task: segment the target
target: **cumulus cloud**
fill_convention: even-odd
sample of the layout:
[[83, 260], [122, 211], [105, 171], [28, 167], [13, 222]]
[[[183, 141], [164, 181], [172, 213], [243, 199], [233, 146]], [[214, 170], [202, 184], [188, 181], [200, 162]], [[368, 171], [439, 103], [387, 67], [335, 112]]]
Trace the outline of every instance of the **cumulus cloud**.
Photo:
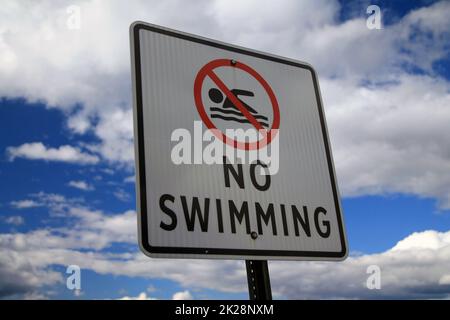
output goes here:
[[[186, 291], [182, 291], [174, 293], [172, 297], [172, 300], [191, 300], [194, 298], [188, 290], [184, 290]], [[146, 292], [142, 292], [140, 293], [135, 297], [129, 296], [125, 296], [118, 299], [120, 300], [155, 300], [157, 299], [149, 296], [148, 296]]]
[[420, 232], [416, 232], [412, 234], [404, 239], [398, 242], [392, 249], [393, 252], [398, 251], [428, 249], [436, 250], [444, 248], [450, 245], [450, 232], [445, 233], [441, 233], [429, 230], [429, 231]]
[[126, 110], [116, 110], [101, 118], [95, 129], [95, 133], [102, 141], [100, 144], [91, 146], [91, 150], [101, 153], [106, 159], [121, 163], [125, 163], [129, 166], [133, 164], [134, 158], [133, 131], [132, 109]]
[[23, 297], [24, 300], [47, 300], [49, 299], [48, 295], [37, 292], [29, 292], [31, 293], [26, 293]]
[[129, 202], [131, 198], [131, 195], [122, 189], [118, 189], [112, 193], [118, 200], [125, 202]]
[[38, 160], [62, 162], [66, 162], [76, 164], [95, 164], [99, 162], [99, 158], [95, 155], [82, 152], [79, 148], [68, 145], [64, 145], [56, 148], [47, 147], [40, 142], [35, 142], [31, 143], [26, 143], [16, 147], [8, 147], [7, 152], [10, 162], [17, 158], [23, 158], [33, 160]]
[[77, 208], [72, 208], [68, 211], [70, 215], [79, 219], [79, 224], [75, 226], [74, 231], [65, 230], [65, 233], [77, 238], [79, 240], [79, 244], [74, 246], [75, 248], [82, 244], [89, 248], [101, 249], [107, 247], [116, 242], [121, 243], [126, 243], [137, 244], [137, 238], [136, 234], [137, 222], [136, 212], [134, 210], [130, 210], [117, 214], [106, 214], [101, 211], [94, 211], [81, 207]]
[[193, 298], [192, 294], [187, 290], [179, 292], [177, 292], [172, 296], [172, 300], [192, 300]]
[[41, 203], [37, 202], [38, 201], [27, 199], [23, 199], [25, 200], [21, 200], [13, 201], [10, 203], [12, 207], [16, 208], [17, 209], [26, 209], [30, 208], [37, 207], [41, 206]]
[[154, 300], [156, 299], [149, 296], [144, 292], [142, 292], [135, 297], [125, 296], [118, 299], [120, 300]]
[[106, 213], [100, 210], [93, 210], [84, 205], [84, 200], [77, 198], [67, 198], [59, 194], [40, 192], [35, 194], [31, 194], [30, 197], [34, 198], [40, 207], [44, 207], [48, 210], [50, 218], [59, 218], [66, 219], [68, 225], [62, 227], [50, 229], [40, 229], [29, 232], [26, 240], [20, 236], [16, 237], [14, 242], [18, 249], [26, 246], [30, 246], [37, 249], [41, 246], [55, 248], [79, 248], [99, 250], [109, 247], [114, 243], [137, 243], [137, 223], [136, 212], [132, 209], [119, 214]]
[[64, 196], [59, 194], [52, 193], [48, 193], [41, 191], [40, 192], [31, 194], [29, 196], [30, 199], [27, 199], [11, 201], [10, 205], [14, 208], [19, 209], [27, 209], [37, 207], [47, 207], [50, 214], [55, 215], [62, 215], [67, 212], [70, 207], [79, 207], [83, 199], [75, 198], [68, 199]]
[[[450, 251], [449, 232], [439, 232], [431, 230], [412, 234], [401, 241], [391, 249], [382, 253], [350, 258], [343, 263], [338, 264], [330, 263], [305, 263], [297, 265], [295, 269], [288, 263], [270, 263], [270, 273], [278, 275], [273, 278], [273, 286], [280, 296], [291, 298], [395, 298], [447, 298], [450, 293], [450, 285], [443, 280], [448, 274], [447, 266], [449, 265]], [[369, 290], [366, 285], [368, 277], [367, 268], [374, 265], [381, 269], [381, 290]]]
[[84, 191], [90, 191], [94, 190], [94, 187], [86, 182], [84, 181], [71, 181], [67, 184], [70, 186]]
[[39, 266], [30, 261], [30, 257], [24, 256], [18, 252], [8, 249], [2, 245], [0, 247], [1, 254], [0, 259], [0, 297], [11, 296], [16, 296], [20, 294], [28, 296], [36, 291], [34, 290], [47, 285], [51, 285], [62, 282], [62, 277], [60, 273], [50, 270], [46, 267]]
[[439, 206], [444, 209], [450, 209], [450, 178], [447, 173], [450, 168], [450, 149], [447, 142], [450, 138], [450, 132], [447, 128], [450, 121], [450, 94], [448, 81], [441, 79], [435, 79], [425, 76], [404, 75], [393, 78], [391, 84], [377, 84], [361, 87], [354, 83], [330, 80], [322, 81], [324, 102], [328, 107], [328, 122], [338, 176], [342, 193], [347, 196], [354, 196], [371, 194], [404, 193], [412, 194], [422, 197], [433, 197], [439, 199]]
[[5, 223], [12, 225], [19, 226], [19, 225], [23, 225], [25, 222], [24, 218], [21, 216], [9, 216], [4, 218]]

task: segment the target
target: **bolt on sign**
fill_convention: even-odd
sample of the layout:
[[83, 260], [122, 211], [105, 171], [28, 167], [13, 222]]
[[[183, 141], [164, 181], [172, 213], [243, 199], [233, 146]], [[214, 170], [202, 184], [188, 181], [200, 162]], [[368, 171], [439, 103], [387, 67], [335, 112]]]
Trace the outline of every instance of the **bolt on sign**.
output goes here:
[[139, 240], [142, 251], [152, 257], [241, 259], [322, 260], [344, 260], [348, 252], [342, 213], [322, 103], [316, 73], [309, 64], [141, 22], [135, 22], [130, 28], [133, 88]]

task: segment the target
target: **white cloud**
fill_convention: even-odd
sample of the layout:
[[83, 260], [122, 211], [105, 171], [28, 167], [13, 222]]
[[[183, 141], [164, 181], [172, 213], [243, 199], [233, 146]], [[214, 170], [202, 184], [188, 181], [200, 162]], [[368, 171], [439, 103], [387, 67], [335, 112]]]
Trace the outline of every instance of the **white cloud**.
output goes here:
[[129, 210], [119, 214], [108, 215], [100, 211], [92, 211], [81, 206], [80, 208], [70, 208], [70, 215], [80, 219], [79, 225], [76, 226], [74, 232], [71, 231], [68, 233], [78, 237], [81, 243], [85, 243], [88, 247], [99, 248], [99, 249], [110, 245], [115, 242], [130, 243], [137, 243], [137, 221], [136, 212], [132, 210]]
[[129, 176], [124, 179], [124, 182], [127, 183], [132, 183], [134, 184], [136, 180], [136, 176], [134, 175], [130, 176]]
[[84, 292], [81, 290], [76, 289], [76, 290], [73, 291], [74, 296], [76, 297], [80, 297], [84, 295]]
[[437, 250], [445, 247], [450, 246], [450, 232], [445, 233], [441, 233], [429, 230], [430, 231], [418, 232], [414, 233], [402, 240], [397, 243], [391, 250], [396, 251], [413, 250], [428, 249]]
[[145, 292], [141, 292], [138, 296], [135, 297], [125, 296], [121, 298], [118, 299], [120, 300], [155, 300], [155, 298], [149, 297]]
[[326, 105], [330, 134], [341, 192], [346, 196], [354, 196], [371, 194], [404, 193], [412, 194], [422, 197], [431, 197], [439, 199], [439, 206], [444, 209], [450, 209], [450, 177], [447, 173], [450, 169], [450, 150], [446, 141], [450, 141], [450, 132], [447, 128], [450, 121], [450, 96], [449, 83], [444, 80], [423, 76], [402, 75], [392, 77], [392, 83], [387, 85], [383, 84], [361, 87], [350, 81], [346, 82], [331, 80], [322, 81], [324, 104]]
[[7, 224], [15, 225], [16, 226], [23, 225], [25, 221], [23, 217], [21, 216], [8, 216], [10, 217], [5, 217], [4, 220]]
[[29, 196], [36, 199], [38, 205], [47, 208], [51, 218], [66, 218], [68, 225], [63, 227], [52, 229], [42, 229], [29, 232], [26, 239], [20, 236], [15, 237], [14, 246], [20, 249], [26, 247], [32, 247], [37, 249], [41, 246], [53, 248], [80, 248], [98, 250], [106, 248], [117, 242], [124, 243], [137, 243], [136, 235], [137, 222], [136, 213], [133, 209], [117, 214], [108, 214], [98, 210], [92, 210], [86, 207], [81, 199], [75, 198], [68, 199], [62, 195], [49, 193], [40, 192]]
[[73, 199], [67, 199], [63, 195], [51, 193], [46, 193], [41, 191], [41, 192], [31, 194], [28, 196], [32, 199], [25, 199], [21, 200], [11, 201], [10, 205], [14, 208], [19, 209], [25, 209], [37, 207], [47, 207], [50, 213], [54, 215], [60, 215], [67, 211], [70, 207], [75, 206], [79, 206], [82, 201], [81, 199], [71, 198]]
[[99, 162], [99, 158], [94, 155], [82, 152], [79, 148], [68, 145], [64, 145], [57, 148], [48, 148], [40, 142], [35, 142], [31, 143], [26, 143], [16, 147], [7, 147], [7, 152], [10, 162], [17, 158], [23, 158], [33, 160], [39, 160], [63, 162], [78, 164], [95, 164]]
[[442, 285], [450, 285], [450, 274], [445, 274], [447, 275], [443, 275], [439, 280], [439, 284]]
[[[395, 30], [404, 41], [401, 44], [403, 50], [407, 50], [410, 54], [404, 58], [412, 65], [415, 65], [427, 71], [433, 70], [433, 63], [438, 60], [443, 58], [447, 58], [450, 51], [448, 44], [450, 33], [450, 21], [448, 18], [448, 13], [450, 9], [450, 3], [447, 1], [441, 1], [428, 7], [420, 8], [411, 12], [399, 23], [399, 27]], [[420, 29], [420, 33], [416, 32]]]
[[46, 205], [51, 206], [58, 204], [64, 203], [68, 203], [69, 201], [66, 197], [60, 194], [50, 193], [48, 193], [41, 191], [40, 192], [32, 194], [30, 196], [37, 199]]
[[62, 282], [62, 275], [51, 270], [48, 270], [46, 266], [42, 267], [30, 261], [30, 257], [21, 254], [13, 250], [8, 249], [2, 245], [0, 248], [1, 253], [0, 258], [0, 296], [13, 296], [19, 294], [24, 294], [25, 297], [30, 295], [37, 289], [47, 285], [53, 285]]
[[29, 292], [31, 293], [26, 293], [23, 297], [24, 300], [47, 300], [50, 298], [46, 295], [38, 292]]
[[155, 286], [151, 285], [149, 285], [146, 290], [146, 291], [150, 293], [153, 292], [157, 291], [157, 288]]
[[[272, 275], [278, 275], [273, 280], [272, 286], [282, 297], [291, 298], [440, 298], [446, 298], [450, 292], [450, 286], [443, 281], [448, 273], [447, 267], [450, 260], [450, 246], [447, 238], [450, 236], [450, 231], [442, 233], [432, 230], [413, 234], [399, 242], [397, 246], [385, 252], [379, 254], [363, 255], [359, 257], [352, 257], [341, 263], [313, 263], [309, 262], [295, 265], [291, 263], [270, 263], [270, 271]], [[366, 268], [371, 265], [378, 265], [381, 270], [381, 290], [370, 290], [366, 288], [366, 282], [369, 275]], [[416, 246], [419, 241], [425, 242], [420, 246]], [[436, 244], [435, 239], [439, 239], [440, 243]], [[402, 246], [402, 251], [397, 247]]]
[[82, 199], [76, 198], [67, 199], [65, 196], [58, 194], [52, 193], [48, 193], [42, 191], [29, 195], [38, 202], [40, 206], [44, 206], [48, 208], [51, 215], [58, 216], [66, 216], [69, 209], [73, 207], [79, 207], [83, 201]]
[[119, 200], [125, 202], [129, 202], [131, 198], [131, 195], [122, 189], [117, 189], [117, 190], [113, 192], [114, 196]]
[[187, 290], [183, 291], [177, 292], [172, 296], [172, 300], [193, 300], [193, 297], [191, 293]]
[[90, 191], [94, 190], [94, 187], [86, 182], [84, 181], [71, 181], [67, 184], [70, 186], [84, 191]]
[[121, 163], [125, 163], [129, 166], [133, 165], [134, 157], [133, 132], [132, 111], [131, 109], [123, 110], [118, 109], [111, 112], [106, 115], [102, 116], [95, 130], [96, 135], [103, 141], [98, 145], [92, 146], [92, 150], [97, 151], [103, 155], [107, 160], [114, 161]]
[[34, 200], [26, 199], [23, 200], [13, 201], [10, 203], [12, 207], [16, 208], [17, 209], [26, 209], [36, 207], [38, 207], [42, 205]]
[[[141, 292], [136, 296], [124, 296], [119, 298], [118, 300], [158, 300], [158, 298], [150, 296], [146, 293], [149, 292], [154, 292], [158, 290], [152, 286], [151, 285], [148, 289], [147, 287], [147, 292]], [[186, 291], [182, 291], [174, 293], [172, 297], [172, 300], [191, 300], [194, 298], [188, 290], [184, 290]]]

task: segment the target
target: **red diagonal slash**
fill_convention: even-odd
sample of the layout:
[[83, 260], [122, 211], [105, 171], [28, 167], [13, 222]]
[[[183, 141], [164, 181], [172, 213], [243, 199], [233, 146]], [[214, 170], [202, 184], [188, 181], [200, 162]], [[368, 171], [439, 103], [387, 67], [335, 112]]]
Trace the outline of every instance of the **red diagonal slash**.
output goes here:
[[231, 101], [242, 113], [251, 123], [257, 130], [265, 130], [263, 127], [253, 116], [242, 104], [240, 100], [233, 94], [216, 74], [211, 70], [209, 70], [207, 74], [218, 87]]
[[[245, 150], [256, 150], [264, 147], [270, 143], [277, 134], [280, 123], [280, 113], [276, 97], [272, 89], [265, 79], [255, 70], [249, 66], [241, 62], [233, 63], [228, 59], [217, 59], [209, 62], [202, 67], [198, 72], [194, 82], [194, 99], [197, 110], [202, 120], [208, 129], [212, 130], [213, 134], [224, 143], [238, 149]], [[229, 137], [224, 133], [219, 131], [209, 117], [205, 109], [202, 99], [202, 89], [204, 80], [208, 75], [212, 81], [241, 112], [258, 131], [263, 136], [260, 140], [252, 142], [246, 142], [235, 140]], [[232, 67], [244, 71], [254, 78], [263, 88], [267, 94], [271, 103], [273, 111], [273, 121], [270, 130], [263, 128], [262, 126], [247, 109], [244, 105], [227, 87], [213, 71], [217, 67]]]

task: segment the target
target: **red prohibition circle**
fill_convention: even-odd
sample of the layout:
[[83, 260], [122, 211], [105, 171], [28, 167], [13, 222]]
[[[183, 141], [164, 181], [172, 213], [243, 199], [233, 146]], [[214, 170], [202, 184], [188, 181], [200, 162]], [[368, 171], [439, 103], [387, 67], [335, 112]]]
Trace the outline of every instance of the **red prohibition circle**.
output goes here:
[[[196, 107], [202, 120], [208, 128], [212, 130], [213, 134], [223, 142], [235, 148], [243, 150], [256, 150], [264, 147], [269, 144], [277, 135], [280, 123], [280, 115], [278, 103], [274, 93], [269, 85], [259, 73], [249, 66], [241, 62], [227, 59], [216, 59], [203, 66], [198, 73], [194, 82], [194, 96]], [[226, 136], [226, 134], [220, 131], [211, 120], [206, 111], [202, 100], [201, 89], [205, 79], [208, 75], [221, 91], [228, 91], [225, 85], [213, 71], [217, 68], [226, 66], [236, 68], [246, 72], [256, 79], [264, 89], [268, 95], [273, 109], [273, 120], [271, 128], [268, 130], [264, 129], [249, 113], [245, 108], [241, 108], [237, 106], [259, 132], [263, 136], [259, 141], [251, 142], [240, 142]], [[237, 99], [232, 93], [222, 92], [234, 103]]]

